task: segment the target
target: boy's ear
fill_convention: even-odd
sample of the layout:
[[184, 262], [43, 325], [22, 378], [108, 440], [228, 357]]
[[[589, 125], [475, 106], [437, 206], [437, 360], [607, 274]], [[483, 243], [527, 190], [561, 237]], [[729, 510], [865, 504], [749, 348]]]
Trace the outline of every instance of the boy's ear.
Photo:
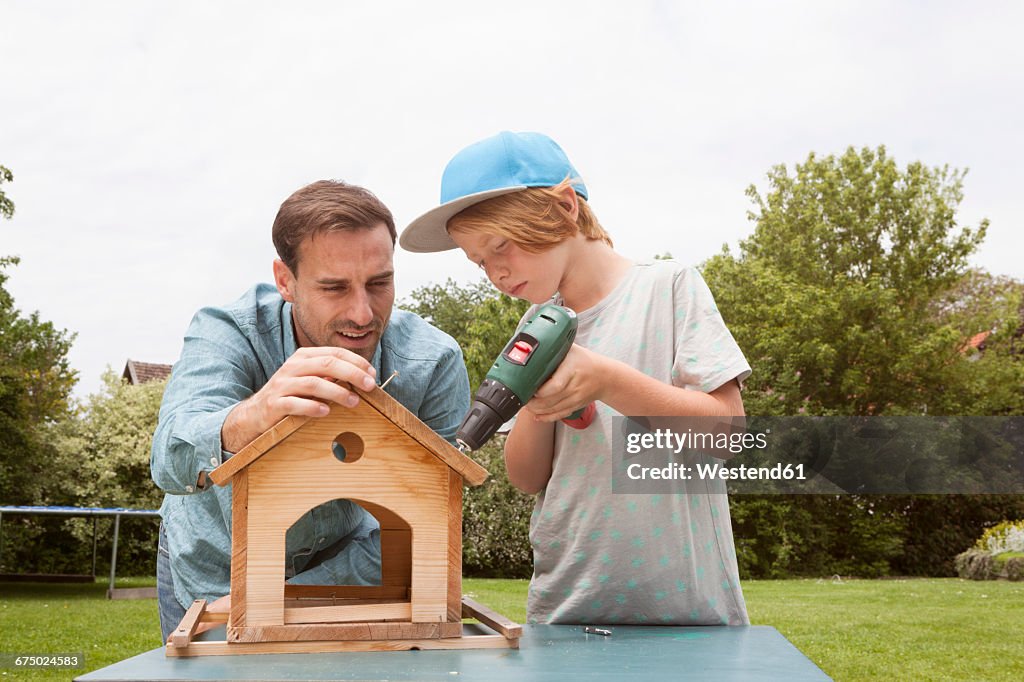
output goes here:
[[579, 213], [578, 197], [573, 187], [570, 186], [565, 188], [562, 192], [559, 202], [568, 212], [571, 218], [574, 222], [577, 220]]
[[273, 263], [273, 273], [276, 286], [283, 299], [288, 302], [294, 302], [295, 276], [287, 265], [280, 259], [275, 259]]

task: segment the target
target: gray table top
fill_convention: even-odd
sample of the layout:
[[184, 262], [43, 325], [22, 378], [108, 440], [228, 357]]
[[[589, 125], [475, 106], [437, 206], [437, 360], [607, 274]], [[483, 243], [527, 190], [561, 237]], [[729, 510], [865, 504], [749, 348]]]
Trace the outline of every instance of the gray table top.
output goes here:
[[471, 682], [598, 680], [785, 680], [789, 682], [830, 679], [772, 626], [721, 627], [617, 626], [609, 637], [584, 633], [581, 626], [525, 625], [520, 649], [447, 650], [351, 653], [242, 655], [166, 658], [161, 647], [76, 678], [84, 682], [139, 680], [367, 680]]

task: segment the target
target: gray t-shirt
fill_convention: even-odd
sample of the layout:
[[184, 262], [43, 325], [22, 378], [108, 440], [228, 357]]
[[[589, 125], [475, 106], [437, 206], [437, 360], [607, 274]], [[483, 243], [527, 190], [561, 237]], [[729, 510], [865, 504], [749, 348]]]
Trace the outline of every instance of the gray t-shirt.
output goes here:
[[[612, 417], [619, 413], [599, 402], [596, 420], [584, 431], [556, 425], [553, 470], [546, 489], [538, 495], [529, 530], [535, 563], [528, 601], [529, 623], [681, 624], [742, 625], [749, 622], [739, 580], [725, 483], [701, 483], [702, 491], [662, 495], [612, 494]], [[709, 392], [736, 378], [742, 382], [751, 370], [720, 315], [700, 272], [668, 260], [634, 265], [613, 292], [598, 304], [580, 314], [576, 344], [629, 365], [662, 382], [689, 389]]]

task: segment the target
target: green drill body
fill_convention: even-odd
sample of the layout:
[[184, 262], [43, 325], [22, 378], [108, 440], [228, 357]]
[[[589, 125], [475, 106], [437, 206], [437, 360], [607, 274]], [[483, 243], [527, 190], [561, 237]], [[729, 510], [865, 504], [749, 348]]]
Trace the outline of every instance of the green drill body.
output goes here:
[[[500, 426], [515, 415], [521, 407], [531, 399], [539, 387], [545, 383], [564, 360], [574, 341], [578, 325], [576, 314], [570, 309], [552, 304], [544, 304], [512, 338], [495, 360], [474, 398], [473, 404], [457, 433], [457, 442], [472, 450], [478, 449], [495, 433]], [[567, 420], [577, 420], [592, 408], [588, 406], [571, 415]]]

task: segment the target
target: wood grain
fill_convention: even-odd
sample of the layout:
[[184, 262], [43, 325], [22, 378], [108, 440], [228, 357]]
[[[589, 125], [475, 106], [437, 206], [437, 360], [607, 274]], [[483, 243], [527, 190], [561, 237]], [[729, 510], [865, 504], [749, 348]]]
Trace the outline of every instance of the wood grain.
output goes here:
[[346, 623], [391, 620], [411, 620], [412, 608], [411, 602], [317, 606], [304, 606], [284, 609], [284, 624], [329, 623]]
[[391, 639], [384, 641], [339, 640], [335, 641], [290, 641], [256, 642], [194, 641], [188, 647], [178, 648], [167, 646], [166, 653], [168, 657], [178, 657], [203, 655], [265, 654], [286, 653], [314, 653], [396, 651], [415, 649], [427, 650], [490, 649], [518, 648], [519, 639], [507, 639], [500, 635], [476, 635], [460, 637], [419, 639]]
[[240, 628], [229, 631], [228, 636], [230, 643], [246, 643], [270, 641], [285, 642], [339, 640], [382, 641], [396, 639], [430, 639], [459, 637], [462, 633], [462, 623], [362, 622], [364, 623], [326, 623]]
[[176, 648], [187, 647], [195, 633], [200, 621], [201, 616], [205, 610], [207, 603], [205, 599], [197, 599], [191, 604], [178, 626], [173, 632], [170, 637], [170, 643]]
[[463, 607], [462, 612], [463, 617], [474, 618], [507, 638], [514, 639], [521, 637], [522, 631], [522, 626], [468, 597], [463, 597], [462, 602]]
[[447, 621], [452, 622], [462, 622], [462, 510], [463, 486], [459, 475], [453, 471], [449, 471], [448, 489], [449, 493], [448, 507], [447, 572]]
[[388, 585], [376, 586], [365, 586], [299, 585], [286, 583], [284, 587], [284, 595], [286, 599], [300, 599], [317, 598], [327, 600], [362, 599], [375, 599], [408, 600], [408, 586], [392, 586]]
[[231, 600], [229, 623], [240, 627], [246, 625], [246, 591], [248, 563], [248, 521], [249, 499], [248, 488], [249, 474], [246, 469], [235, 475], [232, 490], [232, 547], [230, 588]]

